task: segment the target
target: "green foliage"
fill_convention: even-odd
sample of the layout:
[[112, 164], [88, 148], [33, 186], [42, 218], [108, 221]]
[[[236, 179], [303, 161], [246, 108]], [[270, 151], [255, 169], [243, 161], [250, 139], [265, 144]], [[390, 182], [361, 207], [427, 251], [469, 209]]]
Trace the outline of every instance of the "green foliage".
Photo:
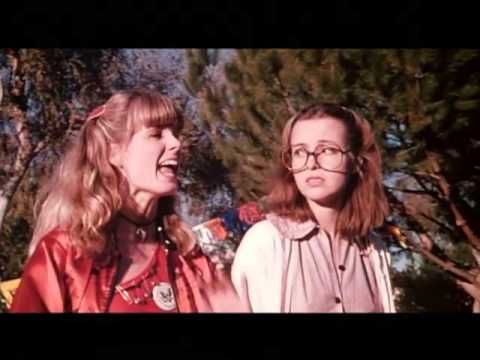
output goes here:
[[[441, 239], [453, 247], [464, 246], [463, 250], [467, 255], [471, 250], [464, 235], [456, 225], [448, 205], [442, 198], [436, 180], [415, 175], [433, 170], [430, 155], [435, 155], [440, 165], [440, 170], [450, 184], [452, 200], [461, 208], [469, 225], [479, 233], [480, 187], [471, 185], [480, 182], [480, 131], [478, 119], [480, 114], [480, 51], [459, 49], [334, 49], [322, 50], [245, 49], [236, 51], [224, 67], [224, 81], [209, 81], [199, 67], [191, 75], [198, 80], [195, 84], [197, 96], [202, 103], [200, 114], [203, 123], [207, 124], [215, 155], [229, 171], [228, 179], [238, 202], [256, 200], [268, 191], [265, 187], [265, 179], [270, 175], [272, 161], [278, 153], [281, 129], [290, 116], [303, 107], [314, 102], [331, 101], [343, 104], [362, 113], [371, 123], [381, 148], [384, 164], [385, 178], [401, 189], [415, 189], [418, 194], [395, 192], [396, 199], [417, 211], [409, 215], [395, 210], [392, 215], [396, 221], [408, 227], [413, 221], [419, 223], [436, 239]], [[452, 282], [426, 265], [420, 275], [408, 274], [407, 278], [420, 284], [430, 278], [446, 291], [432, 299], [431, 309], [448, 308]], [[412, 299], [412, 292], [405, 291], [405, 304]], [[418, 309], [428, 309], [428, 299], [425, 299]], [[394, 180], [401, 177], [410, 179], [403, 183]], [[197, 64], [202, 61], [193, 56], [189, 59]], [[411, 309], [422, 302], [412, 302]], [[442, 227], [431, 219], [444, 223]], [[414, 286], [404, 281], [405, 286]]]
[[[0, 67], [3, 87], [2, 110], [0, 117], [0, 163], [2, 170], [0, 174], [0, 193], [6, 194], [8, 201], [7, 213], [0, 231], [0, 280], [9, 280], [19, 276], [27, 253], [27, 247], [32, 235], [34, 201], [41, 179], [49, 174], [49, 170], [71, 135], [79, 128], [75, 120], [83, 117], [87, 110], [105, 99], [112, 83], [116, 78], [115, 50], [41, 49], [5, 49], [0, 52]], [[25, 141], [19, 142], [14, 133], [20, 124], [24, 127]]]

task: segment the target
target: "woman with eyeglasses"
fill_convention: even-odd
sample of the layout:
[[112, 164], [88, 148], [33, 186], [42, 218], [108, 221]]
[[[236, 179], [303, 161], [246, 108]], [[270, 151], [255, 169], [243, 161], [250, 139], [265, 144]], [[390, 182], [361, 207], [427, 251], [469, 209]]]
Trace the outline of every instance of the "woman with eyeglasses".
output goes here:
[[381, 157], [369, 123], [357, 113], [343, 107], [326, 103], [308, 107], [289, 120], [283, 130], [281, 155], [278, 159], [278, 169], [266, 202], [269, 210], [265, 220], [259, 222], [249, 229], [240, 244], [232, 268], [232, 282], [242, 301], [253, 312], [395, 312], [389, 273], [389, 257], [381, 235], [374, 230], [381, 225], [389, 210], [382, 183]]

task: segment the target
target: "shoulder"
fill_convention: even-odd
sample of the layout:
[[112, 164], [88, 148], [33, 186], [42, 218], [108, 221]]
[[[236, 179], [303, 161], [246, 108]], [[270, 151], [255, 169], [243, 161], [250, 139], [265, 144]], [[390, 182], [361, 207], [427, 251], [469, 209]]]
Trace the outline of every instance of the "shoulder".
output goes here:
[[259, 222], [252, 226], [246, 233], [241, 241], [234, 258], [232, 266], [232, 279], [237, 289], [241, 289], [245, 286], [244, 282], [248, 280], [250, 284], [255, 283], [257, 287], [267, 288], [266, 284], [272, 280], [272, 276], [274, 277], [279, 274], [278, 270], [278, 266], [281, 262], [283, 251], [283, 238], [275, 225], [267, 219]]
[[41, 257], [45, 256], [60, 261], [65, 258], [67, 253], [72, 250], [72, 242], [70, 234], [65, 230], [59, 228], [55, 228], [40, 238], [37, 245], [32, 251], [31, 257]]
[[34, 280], [43, 279], [42, 275], [49, 274], [51, 270], [54, 273], [62, 272], [66, 271], [68, 260], [71, 255], [72, 246], [68, 232], [57, 228], [50, 231], [41, 237], [35, 247], [31, 251], [24, 266], [22, 278], [27, 279], [29, 278]]
[[280, 233], [275, 225], [269, 220], [263, 220], [253, 225], [248, 231], [247, 231], [242, 239], [238, 248], [236, 257], [239, 256], [245, 257], [246, 256], [250, 257], [250, 255], [270, 252], [275, 246], [278, 241], [280, 241], [281, 237]]
[[280, 237], [280, 233], [278, 229], [271, 221], [267, 219], [268, 220], [263, 220], [253, 225], [245, 234], [243, 238], [241, 243], [251, 242], [255, 242], [258, 244], [262, 244], [264, 245], [269, 243], [273, 240]]
[[66, 251], [72, 245], [71, 237], [67, 231], [59, 228], [57, 228], [52, 230], [43, 236], [40, 240], [38, 245], [50, 250]]

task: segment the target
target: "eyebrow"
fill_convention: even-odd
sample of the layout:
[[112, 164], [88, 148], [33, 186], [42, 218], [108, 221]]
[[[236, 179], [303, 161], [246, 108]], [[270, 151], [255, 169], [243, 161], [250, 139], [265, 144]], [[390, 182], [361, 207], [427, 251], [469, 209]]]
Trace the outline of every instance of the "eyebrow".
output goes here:
[[[315, 145], [315, 147], [322, 144], [328, 144], [335, 145], [341, 148], [343, 147], [333, 141], [323, 140], [318, 140]], [[296, 144], [292, 144], [291, 146], [292, 148], [295, 147], [301, 146], [305, 147], [308, 145], [304, 143], [298, 143]]]
[[146, 127], [146, 131], [149, 133], [153, 133], [157, 132], [162, 131], [166, 128], [168, 128], [168, 126], [148, 126], [150, 127]]

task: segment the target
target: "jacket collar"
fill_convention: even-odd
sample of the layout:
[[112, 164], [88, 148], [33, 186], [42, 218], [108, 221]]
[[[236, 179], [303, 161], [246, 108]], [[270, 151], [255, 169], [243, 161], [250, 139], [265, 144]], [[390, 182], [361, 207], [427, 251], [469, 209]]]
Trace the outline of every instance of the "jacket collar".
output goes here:
[[270, 213], [265, 216], [279, 231], [283, 237], [293, 241], [297, 241], [306, 240], [319, 232], [321, 228], [319, 224], [310, 219], [304, 222], [299, 222], [285, 217], [281, 217], [272, 213]]
[[[301, 222], [272, 213], [268, 213], [266, 217], [278, 230], [283, 238], [293, 241], [303, 241], [308, 240], [318, 234], [323, 232], [321, 225], [311, 219]], [[373, 248], [377, 248], [377, 250], [384, 247], [384, 245], [377, 233], [372, 231], [368, 237], [368, 246], [359, 248], [360, 254], [364, 256], [368, 256], [372, 252]]]

